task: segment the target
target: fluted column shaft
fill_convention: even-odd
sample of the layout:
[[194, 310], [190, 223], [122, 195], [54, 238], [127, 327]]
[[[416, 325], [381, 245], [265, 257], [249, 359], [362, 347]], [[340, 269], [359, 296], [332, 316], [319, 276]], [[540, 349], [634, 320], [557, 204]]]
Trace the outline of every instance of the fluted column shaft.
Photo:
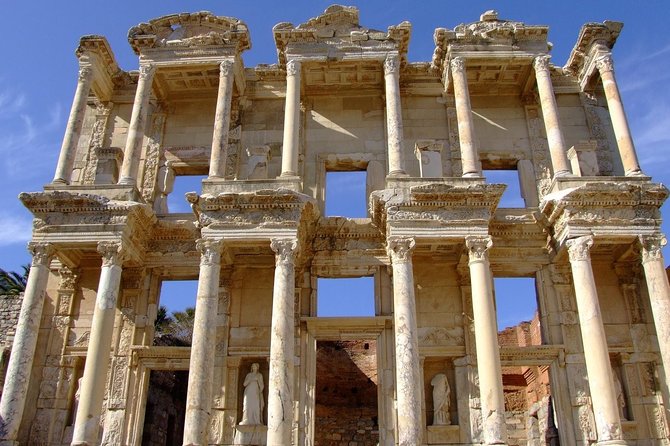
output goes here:
[[[670, 388], [670, 342], [667, 342], [670, 338], [670, 286], [664, 265], [664, 261], [661, 249], [666, 243], [666, 238], [662, 235], [639, 236], [642, 251], [642, 263], [645, 275], [651, 306], [663, 367], [665, 382]], [[665, 406], [669, 407], [670, 401], [665, 401]]]
[[598, 443], [606, 442], [610, 444], [625, 444], [622, 440], [622, 431], [607, 342], [590, 257], [590, 249], [593, 244], [593, 236], [584, 236], [567, 241], [567, 245], [573, 278], [581, 332], [584, 350], [590, 392], [595, 419], [598, 439]]
[[301, 62], [294, 60], [289, 60], [286, 67], [287, 73], [286, 77], [287, 83], [286, 91], [283, 141], [282, 154], [282, 177], [294, 177], [298, 175], [299, 140], [300, 118], [301, 67]]
[[37, 341], [44, 304], [46, 287], [49, 274], [49, 267], [53, 253], [52, 245], [45, 243], [31, 243], [27, 246], [32, 255], [32, 262], [17, 324], [0, 405], [0, 445], [12, 445], [16, 444], [19, 428], [23, 415]]
[[413, 267], [411, 255], [415, 245], [415, 239], [411, 237], [389, 237], [387, 248], [391, 261], [393, 272], [394, 329], [395, 339], [398, 442], [399, 446], [409, 446], [420, 445], [423, 429], [421, 413], [421, 380], [420, 375], [418, 341], [413, 273]]
[[565, 176], [571, 174], [571, 170], [560, 125], [559, 113], [549, 69], [549, 62], [550, 56], [539, 56], [534, 59], [533, 65], [535, 70], [537, 85], [543, 116], [554, 174], [554, 176]]
[[403, 129], [402, 110], [399, 83], [399, 78], [400, 60], [398, 55], [388, 55], [384, 62], [385, 88], [387, 132], [388, 159], [389, 171], [389, 176], [405, 175], [404, 156], [402, 148], [403, 137]]
[[123, 254], [121, 242], [99, 242], [98, 251], [102, 256], [102, 265], [90, 332], [83, 376], [80, 391], [80, 397], [75, 419], [72, 446], [91, 446], [97, 444], [103, 402], [106, 386], [106, 380], [109, 367], [111, 346], [117, 302], [122, 271]]
[[642, 175], [634, 144], [618, 87], [614, 73], [613, 61], [610, 53], [597, 58], [596, 66], [600, 74], [617, 143], [622, 162], [626, 176], [637, 176]]
[[234, 74], [234, 62], [229, 60], [221, 61], [220, 68], [219, 83], [212, 144], [209, 175], [210, 178], [224, 178], [228, 152], [228, 137], [229, 133]]
[[93, 68], [89, 65], [81, 64], [79, 70], [78, 81], [60, 152], [57, 166], [53, 181], [56, 184], [69, 184], [72, 173], [75, 155], [80, 137], [86, 110], [87, 102], [90, 91], [93, 78]]
[[455, 57], [450, 63], [453, 83], [455, 102], [458, 125], [459, 139], [462, 163], [462, 177], [472, 177], [481, 176], [481, 171], [479, 167], [478, 153], [475, 140], [474, 132], [474, 128], [465, 63], [465, 59], [461, 57]]
[[135, 185], [136, 183], [139, 165], [148, 112], [148, 104], [150, 96], [155, 68], [152, 64], [140, 65], [139, 78], [132, 111], [124, 153], [123, 161], [120, 174], [119, 184], [130, 185]]
[[271, 247], [275, 253], [275, 268], [273, 294], [268, 394], [268, 423], [267, 446], [284, 446], [292, 444], [293, 404], [294, 348], [295, 337], [294, 328], [295, 274], [295, 257], [297, 252], [298, 244], [297, 239], [272, 239]]
[[465, 239], [469, 255], [469, 264], [474, 321], [477, 364], [479, 381], [482, 417], [483, 440], [484, 444], [503, 444], [507, 443], [504, 400], [496, 314], [493, 296], [492, 281], [488, 256], [488, 250], [492, 245], [492, 240], [490, 236], [470, 236]]
[[207, 446], [212, 398], [212, 384], [213, 380], [219, 294], [219, 284], [222, 241], [210, 239], [199, 239], [196, 245], [201, 254], [200, 268], [196, 301], [195, 315], [190, 359], [183, 445]]

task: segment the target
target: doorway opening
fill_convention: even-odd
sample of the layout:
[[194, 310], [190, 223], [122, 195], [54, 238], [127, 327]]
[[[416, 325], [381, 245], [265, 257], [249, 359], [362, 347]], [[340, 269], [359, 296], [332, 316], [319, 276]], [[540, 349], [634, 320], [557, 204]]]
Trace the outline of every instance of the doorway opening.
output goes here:
[[150, 374], [143, 429], [142, 445], [153, 446], [182, 446], [186, 407], [186, 399], [188, 383], [188, 371], [162, 370], [152, 370]]
[[379, 443], [378, 404], [377, 340], [355, 340], [353, 341], [317, 341], [314, 446], [338, 446], [344, 444], [355, 444], [359, 446], [375, 446]]

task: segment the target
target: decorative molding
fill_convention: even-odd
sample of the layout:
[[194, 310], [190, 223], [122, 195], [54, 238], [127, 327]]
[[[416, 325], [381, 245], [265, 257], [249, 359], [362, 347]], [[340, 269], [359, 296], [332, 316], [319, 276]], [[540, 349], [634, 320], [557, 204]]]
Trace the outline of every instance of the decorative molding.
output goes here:
[[394, 54], [388, 54], [384, 61], [384, 71], [385, 75], [392, 74], [398, 74], [400, 66], [400, 59], [398, 55]]
[[456, 57], [452, 59], [451, 58], [450, 65], [453, 74], [457, 73], [460, 75], [465, 75], [465, 58], [461, 57]]
[[221, 261], [221, 252], [223, 248], [223, 240], [206, 238], [201, 238], [196, 241], [196, 248], [201, 254], [200, 266], [211, 266], [220, 265]]
[[392, 264], [410, 263], [412, 253], [416, 245], [416, 241], [414, 237], [409, 237], [393, 236], [388, 238], [387, 243], [387, 250], [388, 254], [391, 259]]
[[220, 78], [226, 78], [232, 74], [234, 73], [234, 65], [235, 67], [234, 61], [230, 60], [225, 60], [220, 63]]
[[295, 76], [300, 74], [301, 64], [299, 61], [292, 59], [287, 62], [286, 67], [287, 76]]
[[142, 80], [146, 80], [151, 79], [153, 75], [155, 72], [155, 68], [156, 68], [154, 64], [142, 64], [141, 66], [140, 64], [139, 75], [139, 79]]
[[641, 252], [642, 256], [642, 263], [644, 264], [651, 261], [663, 261], [662, 248], [668, 243], [664, 234], [656, 234], [655, 235], [643, 236], [638, 236], [639, 241], [642, 248]]
[[547, 55], [537, 56], [533, 61], [533, 66], [536, 72], [548, 72], [549, 70], [549, 63], [551, 56]]
[[588, 235], [566, 241], [570, 262], [579, 261], [586, 261], [590, 260], [590, 249], [594, 243], [594, 239], [592, 235]]
[[48, 243], [40, 242], [29, 242], [27, 249], [31, 253], [32, 257], [31, 267], [42, 266], [48, 266], [55, 253], [55, 250], [52, 244]]
[[293, 238], [288, 239], [271, 239], [271, 248], [275, 253], [276, 265], [283, 264], [294, 265], [298, 247], [298, 240]]
[[601, 74], [605, 72], [614, 72], [614, 66], [613, 59], [611, 54], [606, 54], [597, 58], [595, 62], [597, 68]]
[[123, 247], [121, 242], [115, 241], [100, 241], [97, 246], [97, 251], [101, 254], [102, 258], [102, 266], [105, 267], [119, 266], [123, 263], [124, 257]]
[[81, 83], [88, 83], [92, 80], [93, 76], [93, 69], [92, 67], [88, 65], [83, 65], [85, 66], [80, 66], [78, 73], [78, 81]]
[[488, 260], [487, 255], [487, 251], [492, 247], [493, 243], [491, 236], [467, 236], [465, 238], [466, 248], [468, 249], [469, 259], [470, 263], [479, 262]]

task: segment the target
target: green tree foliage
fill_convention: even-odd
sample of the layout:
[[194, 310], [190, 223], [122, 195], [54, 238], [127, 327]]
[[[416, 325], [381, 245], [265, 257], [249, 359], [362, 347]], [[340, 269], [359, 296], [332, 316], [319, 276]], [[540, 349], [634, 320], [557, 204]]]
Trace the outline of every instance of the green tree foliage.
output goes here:
[[164, 306], [160, 306], [157, 315], [155, 323], [154, 323], [157, 335], [162, 336], [168, 335], [173, 337], [190, 345], [192, 339], [195, 314], [195, 308], [189, 307], [182, 311], [172, 312], [172, 315], [168, 315], [168, 309]]
[[12, 271], [10, 272], [0, 268], [0, 294], [11, 295], [17, 295], [24, 292], [27, 284], [30, 267], [29, 265], [23, 265], [23, 274]]

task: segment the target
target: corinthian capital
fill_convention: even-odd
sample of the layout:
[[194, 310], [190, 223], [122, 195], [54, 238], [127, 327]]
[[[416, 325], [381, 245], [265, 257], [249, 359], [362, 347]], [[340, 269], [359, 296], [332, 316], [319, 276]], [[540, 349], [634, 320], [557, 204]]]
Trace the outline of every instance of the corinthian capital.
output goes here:
[[650, 261], [658, 261], [663, 259], [662, 253], [662, 249], [667, 243], [666, 237], [662, 234], [654, 234], [656, 235], [638, 236], [642, 249], [642, 264], [646, 263]]
[[196, 248], [201, 254], [201, 259], [200, 266], [207, 266], [220, 265], [221, 253], [223, 246], [223, 240], [206, 238], [201, 238], [196, 241]]
[[597, 58], [595, 62], [598, 69], [600, 73], [607, 72], [613, 72], [614, 70], [613, 60], [611, 54], [606, 54]]
[[540, 56], [537, 56], [533, 61], [533, 65], [536, 72], [540, 72], [540, 71], [544, 72], [549, 70], [549, 64], [550, 56], [548, 55], [544, 55]]
[[298, 247], [298, 243], [297, 239], [291, 238], [287, 239], [271, 239], [271, 249], [275, 252], [275, 256], [276, 264], [294, 264], [297, 251]]
[[116, 266], [120, 266], [124, 259], [123, 247], [121, 242], [115, 241], [103, 241], [98, 243], [97, 248], [98, 253], [100, 253], [102, 257], [102, 267]]
[[225, 60], [220, 63], [220, 77], [227, 77], [233, 73], [234, 65], [234, 61], [230, 60]]
[[140, 80], [144, 80], [148, 79], [152, 77], [155, 71], [155, 65], [151, 64], [141, 64], [140, 67], [139, 72], [139, 76]]
[[483, 261], [487, 259], [487, 252], [493, 244], [491, 236], [469, 236], [465, 238], [466, 246], [468, 250], [469, 258], [470, 263]]
[[52, 244], [43, 242], [29, 242], [27, 248], [32, 255], [32, 259], [31, 266], [48, 266], [50, 263], [55, 251]]
[[394, 54], [389, 54], [386, 58], [384, 62], [384, 74], [394, 74], [399, 73], [400, 61], [398, 55]]
[[465, 59], [462, 57], [456, 57], [450, 60], [450, 68], [451, 66], [452, 73], [456, 73], [464, 74], [465, 72]]
[[593, 236], [589, 235], [569, 240], [566, 243], [568, 250], [569, 258], [571, 262], [575, 261], [579, 261], [590, 260], [590, 248], [594, 245]]
[[416, 244], [415, 237], [407, 237], [393, 236], [388, 238], [386, 247], [388, 254], [391, 259], [392, 264], [406, 263], [411, 262], [411, 256]]
[[296, 60], [292, 59], [288, 60], [286, 66], [287, 76], [295, 76], [299, 74], [301, 66], [300, 62]]
[[78, 77], [78, 81], [84, 83], [91, 81], [93, 74], [93, 68], [89, 65], [83, 65], [79, 67]]

